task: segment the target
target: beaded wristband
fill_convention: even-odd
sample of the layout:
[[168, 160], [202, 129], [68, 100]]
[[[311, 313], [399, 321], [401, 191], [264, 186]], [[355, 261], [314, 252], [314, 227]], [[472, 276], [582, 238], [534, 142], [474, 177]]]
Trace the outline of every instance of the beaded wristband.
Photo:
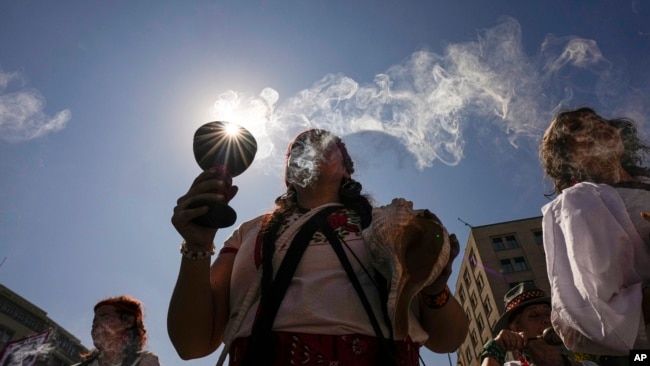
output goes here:
[[187, 245], [186, 241], [183, 241], [180, 246], [180, 252], [182, 256], [191, 260], [200, 260], [214, 255], [216, 251], [214, 243], [212, 245], [211, 249], [207, 251], [196, 251], [189, 249], [188, 245]]
[[496, 359], [499, 365], [503, 365], [505, 362], [505, 351], [498, 345], [494, 339], [491, 339], [483, 345], [483, 349], [478, 358], [482, 361], [483, 359], [488, 357]]
[[425, 293], [421, 292], [423, 303], [428, 307], [434, 309], [439, 309], [447, 304], [451, 297], [451, 293], [447, 284], [444, 289], [440, 293], [433, 295], [429, 295]]

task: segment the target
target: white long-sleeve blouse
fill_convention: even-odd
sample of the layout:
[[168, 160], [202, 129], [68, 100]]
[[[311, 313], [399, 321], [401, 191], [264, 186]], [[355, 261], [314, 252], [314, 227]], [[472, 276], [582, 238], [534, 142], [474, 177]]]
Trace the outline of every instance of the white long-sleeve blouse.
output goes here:
[[646, 335], [641, 308], [643, 282], [650, 280], [650, 222], [645, 221], [639, 213], [650, 210], [650, 191], [641, 189], [617, 188], [607, 185], [584, 182], [564, 190], [556, 199], [543, 207], [543, 237], [552, 296], [552, 323], [568, 348], [574, 351], [596, 354], [628, 355], [631, 348], [650, 348]]

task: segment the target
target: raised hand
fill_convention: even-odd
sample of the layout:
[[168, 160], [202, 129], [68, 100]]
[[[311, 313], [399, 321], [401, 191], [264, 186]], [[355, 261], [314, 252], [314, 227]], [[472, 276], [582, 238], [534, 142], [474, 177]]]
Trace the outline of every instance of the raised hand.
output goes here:
[[187, 193], [179, 198], [171, 220], [173, 225], [189, 245], [199, 249], [205, 250], [211, 246], [217, 229], [203, 226], [196, 224], [192, 220], [208, 212], [208, 206], [191, 207], [193, 203], [202, 200], [214, 201], [226, 204], [234, 197], [238, 190], [237, 186], [232, 186], [222, 179], [216, 169], [210, 169], [199, 174], [192, 184]]

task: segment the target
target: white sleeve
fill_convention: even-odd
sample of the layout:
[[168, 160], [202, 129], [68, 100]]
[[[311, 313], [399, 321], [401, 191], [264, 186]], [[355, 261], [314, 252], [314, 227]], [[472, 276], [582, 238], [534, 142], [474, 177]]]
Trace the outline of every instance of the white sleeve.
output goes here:
[[620, 198], [613, 189], [608, 190], [596, 185], [582, 184], [562, 193], [555, 201], [543, 207], [543, 231], [548, 273], [552, 294], [552, 324], [568, 348], [575, 351], [597, 354], [626, 355], [633, 349], [637, 337], [641, 314], [642, 283], [624, 286], [626, 267], [634, 263], [632, 257], [629, 216]]

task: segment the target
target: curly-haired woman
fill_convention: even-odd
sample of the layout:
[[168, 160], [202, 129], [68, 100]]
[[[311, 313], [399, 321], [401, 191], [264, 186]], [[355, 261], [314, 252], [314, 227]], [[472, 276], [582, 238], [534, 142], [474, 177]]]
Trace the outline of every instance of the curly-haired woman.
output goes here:
[[645, 327], [650, 321], [646, 283], [650, 278], [650, 224], [645, 219], [650, 208], [650, 176], [648, 168], [642, 165], [644, 156], [650, 149], [638, 135], [634, 122], [625, 118], [605, 119], [589, 107], [559, 113], [545, 133], [541, 145], [540, 155], [546, 174], [552, 179], [557, 197], [543, 207], [543, 236], [552, 295], [552, 324], [568, 348], [575, 351], [601, 355], [627, 356], [631, 349], [650, 348]]

